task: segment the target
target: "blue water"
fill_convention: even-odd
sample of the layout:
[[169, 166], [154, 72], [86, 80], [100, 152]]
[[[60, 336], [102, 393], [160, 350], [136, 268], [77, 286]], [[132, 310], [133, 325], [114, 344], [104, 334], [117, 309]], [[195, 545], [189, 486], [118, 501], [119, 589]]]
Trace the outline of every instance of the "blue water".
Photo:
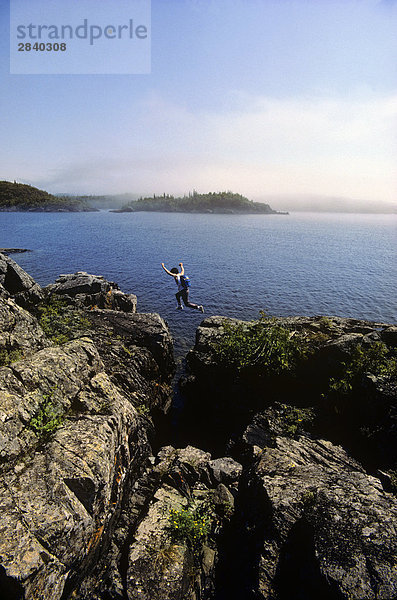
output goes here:
[[295, 213], [288, 215], [219, 215], [140, 213], [113, 213], [103, 211], [94, 213], [0, 213], [0, 247], [25, 247], [34, 251], [12, 257], [42, 285], [53, 282], [60, 273], [70, 273], [80, 270], [103, 275], [109, 280], [117, 282], [123, 291], [138, 295], [138, 311], [143, 312], [159, 312], [168, 322], [176, 342], [176, 354], [183, 354], [194, 342], [194, 333], [202, 318], [201, 313], [192, 310], [176, 311], [176, 286], [172, 278], [165, 274], [159, 263], [164, 262], [169, 269], [182, 261], [192, 282], [190, 301], [205, 305], [206, 315], [225, 315], [248, 319], [257, 318], [260, 309], [271, 315], [336, 315], [397, 323], [396, 284], [397, 215], [370, 215]]

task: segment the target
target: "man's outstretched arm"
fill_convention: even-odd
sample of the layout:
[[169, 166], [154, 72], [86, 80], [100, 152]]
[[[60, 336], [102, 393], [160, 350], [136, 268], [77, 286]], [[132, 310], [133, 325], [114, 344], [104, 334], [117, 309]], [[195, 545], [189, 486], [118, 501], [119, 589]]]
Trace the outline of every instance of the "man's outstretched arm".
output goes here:
[[175, 275], [175, 274], [170, 272], [165, 266], [164, 263], [161, 263], [162, 268], [164, 269], [167, 274], [169, 274], [169, 275], [174, 277]]

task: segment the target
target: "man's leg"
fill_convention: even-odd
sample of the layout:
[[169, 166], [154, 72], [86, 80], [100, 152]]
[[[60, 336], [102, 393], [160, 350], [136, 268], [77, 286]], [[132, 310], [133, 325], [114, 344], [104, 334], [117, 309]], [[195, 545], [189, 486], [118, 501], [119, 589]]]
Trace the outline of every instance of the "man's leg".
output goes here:
[[185, 305], [186, 306], [193, 309], [201, 310], [201, 312], [204, 312], [203, 307], [196, 304], [190, 302], [189, 299], [189, 290], [182, 290], [181, 293], [183, 301]]
[[182, 291], [183, 290], [179, 291], [175, 294], [177, 301], [177, 308], [181, 310], [183, 309], [181, 302]]

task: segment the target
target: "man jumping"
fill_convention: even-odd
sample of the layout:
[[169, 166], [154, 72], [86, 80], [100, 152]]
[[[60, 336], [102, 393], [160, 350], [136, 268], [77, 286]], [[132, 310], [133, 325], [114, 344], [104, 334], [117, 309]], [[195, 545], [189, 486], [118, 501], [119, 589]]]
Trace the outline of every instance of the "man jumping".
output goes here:
[[164, 263], [160, 263], [165, 272], [174, 278], [176, 283], [178, 287], [178, 291], [175, 295], [177, 300], [177, 309], [182, 310], [183, 308], [181, 302], [181, 298], [185, 306], [194, 309], [199, 310], [204, 314], [204, 309], [202, 305], [199, 305], [189, 302], [189, 281], [184, 274], [184, 270], [183, 263], [179, 263], [180, 271], [175, 267], [170, 270], [170, 271], [165, 267]]

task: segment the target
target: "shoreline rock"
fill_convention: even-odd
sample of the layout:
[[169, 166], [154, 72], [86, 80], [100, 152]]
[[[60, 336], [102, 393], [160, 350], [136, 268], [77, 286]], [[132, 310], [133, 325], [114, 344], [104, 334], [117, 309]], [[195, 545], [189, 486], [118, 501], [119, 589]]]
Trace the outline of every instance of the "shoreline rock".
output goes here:
[[[379, 479], [366, 474], [362, 466], [346, 454], [342, 448], [322, 439], [312, 440], [305, 436], [294, 439], [277, 436], [271, 447], [267, 444], [259, 450], [246, 475], [252, 501], [246, 528], [255, 527], [260, 546], [257, 597], [262, 599], [298, 596], [304, 597], [357, 598], [394, 597], [397, 587], [395, 544], [396, 533], [397, 501], [393, 495], [385, 492]], [[264, 437], [269, 435], [262, 422], [259, 426]]]
[[29, 249], [13, 248], [0, 248], [0, 253], [6, 254], [15, 253], [21, 253], [29, 252], [33, 251]]
[[249, 210], [227, 209], [216, 208], [212, 209], [190, 210], [177, 210], [153, 209], [151, 210], [147, 208], [143, 209], [139, 209], [128, 207], [122, 208], [109, 210], [109, 212], [114, 213], [126, 213], [149, 212], [171, 213], [194, 214], [224, 214], [231, 215], [229, 214], [238, 215], [256, 214], [273, 215], [288, 215], [291, 213], [284, 211], [278, 211], [272, 210], [269, 212], [264, 211], [260, 212], [254, 210], [248, 211]]
[[3, 253], [0, 253], [0, 296], [5, 297], [11, 297], [22, 307], [27, 308], [36, 304], [44, 298], [42, 288], [35, 282], [33, 278], [29, 275], [12, 259]]
[[129, 313], [136, 313], [137, 297], [133, 294], [124, 294], [115, 282], [108, 282], [104, 277], [95, 275], [88, 274], [87, 272], [80, 271], [73, 274], [60, 275], [54, 284], [50, 284], [44, 289], [47, 294], [55, 294], [73, 299], [81, 306], [86, 307], [118, 310]]

